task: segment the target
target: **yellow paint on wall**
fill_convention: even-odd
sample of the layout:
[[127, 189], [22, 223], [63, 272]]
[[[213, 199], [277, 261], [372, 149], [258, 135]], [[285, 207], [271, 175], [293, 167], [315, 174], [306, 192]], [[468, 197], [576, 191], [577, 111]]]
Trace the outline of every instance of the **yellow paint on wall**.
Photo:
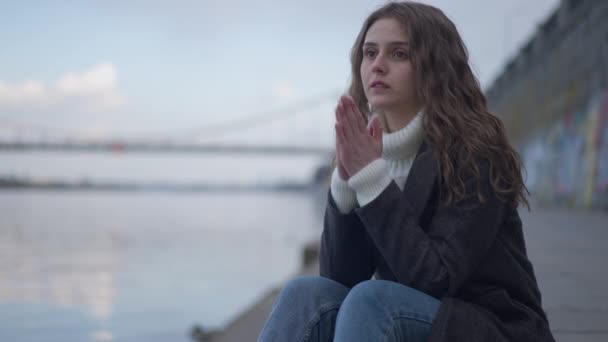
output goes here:
[[592, 204], [593, 192], [595, 186], [596, 174], [597, 152], [597, 143], [596, 145], [599, 129], [599, 114], [602, 96], [601, 93], [592, 97], [589, 114], [588, 113], [586, 132], [587, 130], [587, 139], [586, 144], [587, 146], [585, 159], [587, 163], [586, 168], [587, 173], [585, 179], [585, 187], [583, 195], [583, 206], [586, 208], [590, 208]]

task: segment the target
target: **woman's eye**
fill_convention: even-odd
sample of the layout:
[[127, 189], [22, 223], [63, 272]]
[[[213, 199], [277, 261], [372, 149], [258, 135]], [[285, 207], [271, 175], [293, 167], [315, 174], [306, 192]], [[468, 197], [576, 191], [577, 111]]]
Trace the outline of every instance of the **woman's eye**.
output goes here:
[[370, 58], [375, 56], [375, 51], [373, 50], [367, 50], [363, 52], [366, 57], [370, 57]]
[[399, 59], [405, 59], [409, 56], [408, 55], [405, 51], [398, 51], [400, 50], [393, 52], [394, 57], [398, 58]]

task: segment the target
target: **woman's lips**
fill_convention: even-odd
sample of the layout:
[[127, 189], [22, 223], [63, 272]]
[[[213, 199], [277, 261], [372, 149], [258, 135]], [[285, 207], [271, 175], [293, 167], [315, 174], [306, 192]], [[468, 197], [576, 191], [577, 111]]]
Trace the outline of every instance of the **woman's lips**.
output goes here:
[[390, 89], [390, 86], [389, 86], [385, 83], [381, 81], [375, 81], [370, 84], [371, 91], [374, 93], [382, 93]]
[[390, 88], [387, 84], [381, 81], [375, 81], [371, 83], [370, 88], [379, 89], [386, 89]]

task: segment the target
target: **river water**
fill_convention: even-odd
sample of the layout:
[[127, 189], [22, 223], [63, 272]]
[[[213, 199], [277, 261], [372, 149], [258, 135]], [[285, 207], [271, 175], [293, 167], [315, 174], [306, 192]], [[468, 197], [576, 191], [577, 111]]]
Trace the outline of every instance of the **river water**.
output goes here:
[[[188, 341], [189, 330], [195, 323], [210, 328], [221, 328], [268, 290], [284, 281], [299, 270], [302, 246], [320, 235], [325, 196], [308, 192], [178, 192], [4, 189], [0, 193], [0, 341]], [[0, 154], [0, 174], [39, 179], [139, 182], [231, 182], [248, 183], [281, 181], [304, 182], [309, 180], [320, 160], [313, 158], [284, 158], [165, 156], [123, 156], [58, 153]]]

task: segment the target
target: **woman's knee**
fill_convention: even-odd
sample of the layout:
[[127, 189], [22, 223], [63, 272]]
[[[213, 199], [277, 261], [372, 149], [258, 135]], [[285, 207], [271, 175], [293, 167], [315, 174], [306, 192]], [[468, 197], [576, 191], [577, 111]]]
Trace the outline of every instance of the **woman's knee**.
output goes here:
[[348, 292], [348, 288], [330, 279], [313, 276], [301, 276], [293, 279], [286, 283], [274, 304], [268, 319], [260, 335], [259, 341], [302, 341], [304, 337], [313, 334], [324, 337], [319, 340], [330, 340], [333, 333], [335, 317], [339, 308]]
[[310, 301], [317, 302], [322, 302], [333, 301], [342, 302], [348, 292], [348, 288], [330, 279], [318, 276], [300, 276], [291, 280], [286, 284], [281, 292], [280, 297], [290, 302]]
[[345, 304], [348, 303], [347, 306], [351, 307], [352, 306], [359, 308], [363, 306], [377, 306], [381, 307], [384, 301], [383, 296], [383, 288], [385, 284], [381, 284], [378, 280], [368, 280], [360, 283], [353, 287], [347, 296], [345, 300]]
[[422, 341], [427, 340], [435, 316], [439, 301], [436, 299], [410, 287], [394, 282], [379, 280], [373, 280], [360, 283], [353, 288], [345, 299], [338, 313], [335, 336], [334, 341], [352, 341], [356, 340], [375, 341], [379, 340], [388, 341]]
[[434, 297], [410, 287], [394, 282], [383, 280], [369, 280], [357, 284], [349, 293], [344, 302], [350, 306], [369, 306], [382, 308], [386, 309], [394, 306], [400, 309], [419, 311], [427, 311], [432, 313], [438, 308], [440, 301]]

